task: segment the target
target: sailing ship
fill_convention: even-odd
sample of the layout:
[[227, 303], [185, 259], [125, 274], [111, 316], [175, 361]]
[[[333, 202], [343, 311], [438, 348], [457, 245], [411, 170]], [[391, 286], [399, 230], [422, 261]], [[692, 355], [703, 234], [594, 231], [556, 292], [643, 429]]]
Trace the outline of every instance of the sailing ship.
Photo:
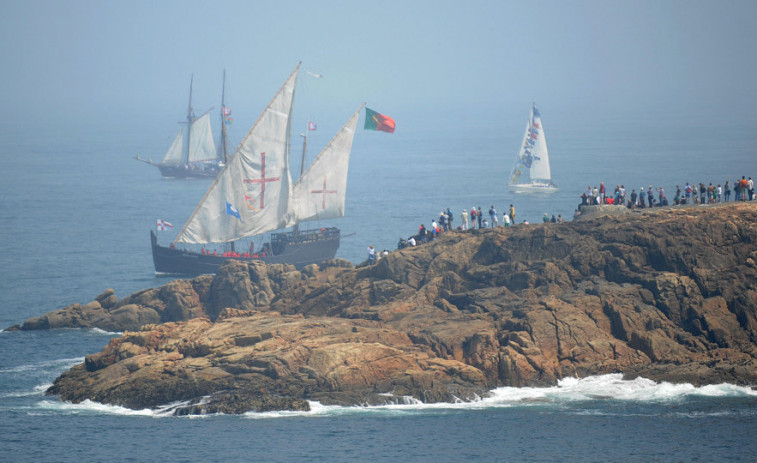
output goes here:
[[508, 186], [510, 190], [517, 193], [536, 192], [552, 193], [558, 191], [557, 185], [552, 182], [547, 145], [544, 130], [538, 109], [533, 104], [522, 143], [518, 153]]
[[222, 168], [226, 160], [226, 130], [225, 125], [229, 111], [224, 102], [225, 94], [225, 69], [222, 93], [221, 120], [222, 133], [218, 151], [214, 145], [214, 140], [211, 127], [210, 110], [198, 117], [194, 113], [192, 106], [192, 91], [193, 77], [190, 82], [189, 101], [186, 120], [184, 123], [187, 127], [186, 134], [183, 126], [177, 135], [162, 160], [158, 163], [135, 156], [135, 159], [157, 167], [164, 177], [183, 178], [215, 178]]
[[[343, 217], [349, 158], [357, 122], [364, 104], [352, 115], [306, 170], [302, 167], [299, 179], [292, 185], [289, 163], [293, 102], [299, 67], [299, 63], [246, 135], [222, 171], [215, 179], [173, 242], [168, 247], [157, 244], [157, 234], [151, 230], [151, 241], [155, 271], [161, 273], [194, 274], [215, 273], [222, 264], [230, 259], [292, 264], [299, 268], [334, 258], [340, 243], [340, 230], [335, 227], [301, 231], [299, 225], [305, 222]], [[259, 248], [253, 248], [254, 242], [238, 251], [235, 244], [242, 239], [269, 233], [271, 239]], [[204, 245], [211, 243], [225, 243], [225, 252], [196, 251], [177, 248], [182, 244]]]

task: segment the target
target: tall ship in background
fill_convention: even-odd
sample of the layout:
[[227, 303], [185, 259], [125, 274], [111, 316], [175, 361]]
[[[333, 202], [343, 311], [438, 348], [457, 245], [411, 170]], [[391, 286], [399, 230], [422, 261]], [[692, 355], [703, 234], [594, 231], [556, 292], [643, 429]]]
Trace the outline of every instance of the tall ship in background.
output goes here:
[[[215, 179], [173, 242], [168, 246], [158, 245], [156, 232], [150, 232], [155, 272], [197, 275], [216, 272], [220, 266], [231, 258], [239, 260], [258, 260], [267, 263], [288, 263], [299, 267], [335, 258], [340, 242], [340, 230], [335, 227], [301, 231], [300, 223], [343, 217], [349, 159], [357, 123], [363, 104], [331, 140], [307, 169], [302, 168], [301, 175], [293, 185], [289, 168], [293, 103], [299, 67], [299, 63], [246, 135], [219, 175]], [[240, 245], [241, 240], [269, 233], [271, 239], [257, 248], [253, 240]], [[223, 252], [205, 250], [204, 244], [222, 244], [226, 247]], [[183, 244], [204, 245], [201, 251], [178, 248]]]
[[527, 123], [526, 131], [511, 174], [508, 186], [510, 190], [517, 193], [538, 192], [552, 193], [558, 191], [557, 185], [553, 183], [545, 134], [538, 109], [532, 104], [530, 117]]
[[179, 178], [215, 178], [224, 166], [227, 158], [226, 124], [231, 113], [225, 104], [225, 69], [223, 79], [221, 114], [221, 136], [218, 149], [215, 148], [211, 125], [210, 109], [197, 118], [192, 107], [192, 91], [193, 77], [190, 82], [189, 101], [186, 120], [183, 124], [187, 127], [182, 127], [163, 158], [159, 163], [144, 159], [136, 155], [135, 159], [157, 167], [164, 177]]

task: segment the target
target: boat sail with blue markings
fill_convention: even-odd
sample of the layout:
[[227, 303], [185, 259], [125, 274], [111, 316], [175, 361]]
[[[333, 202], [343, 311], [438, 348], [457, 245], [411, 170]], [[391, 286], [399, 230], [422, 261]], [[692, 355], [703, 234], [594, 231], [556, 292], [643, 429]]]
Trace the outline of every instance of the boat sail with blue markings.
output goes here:
[[537, 192], [552, 193], [558, 191], [558, 186], [552, 182], [551, 171], [547, 146], [544, 130], [538, 109], [532, 104], [531, 113], [526, 128], [525, 134], [513, 168], [508, 186], [511, 192], [522, 193]]

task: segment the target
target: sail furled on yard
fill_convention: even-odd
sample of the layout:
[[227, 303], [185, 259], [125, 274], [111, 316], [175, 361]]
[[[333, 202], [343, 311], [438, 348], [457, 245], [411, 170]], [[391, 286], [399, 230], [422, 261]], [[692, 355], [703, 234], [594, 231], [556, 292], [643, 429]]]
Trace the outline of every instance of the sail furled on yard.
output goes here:
[[210, 114], [206, 113], [192, 122], [190, 132], [190, 142], [188, 157], [188, 162], [209, 161], [214, 161], [217, 157], [211, 126], [211, 121]]
[[350, 154], [358, 119], [364, 105], [358, 109], [326, 146], [294, 185], [290, 202], [289, 226], [302, 222], [343, 217]]
[[228, 242], [286, 227], [289, 196], [291, 192], [291, 179], [289, 171], [289, 141], [292, 109], [297, 77], [300, 65], [298, 64], [247, 134], [224, 169], [215, 180], [175, 240], [180, 243], [215, 243]]
[[166, 165], [177, 165], [182, 163], [182, 159], [183, 153], [182, 154], [183, 144], [183, 130], [180, 130], [161, 162], [161, 164]]

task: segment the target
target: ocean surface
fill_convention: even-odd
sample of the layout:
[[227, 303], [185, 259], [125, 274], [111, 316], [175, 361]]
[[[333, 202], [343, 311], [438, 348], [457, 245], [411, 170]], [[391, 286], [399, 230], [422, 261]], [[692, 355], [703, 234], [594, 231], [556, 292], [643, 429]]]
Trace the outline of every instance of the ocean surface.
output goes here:
[[[757, 457], [757, 390], [725, 384], [702, 387], [656, 383], [643, 379], [625, 381], [616, 375], [566, 380], [551, 388], [501, 388], [478, 402], [428, 405], [413, 403], [388, 407], [328, 407], [313, 403], [311, 413], [246, 414], [242, 416], [172, 417], [162, 410], [134, 411], [95, 403], [69, 404], [43, 394], [57, 376], [120, 334], [93, 330], [57, 330], [46, 332], [0, 332], [0, 461], [260, 461], [283, 462], [324, 461], [500, 462], [511, 461], [755, 461]], [[631, 188], [663, 186], [671, 198], [677, 185], [702, 182], [715, 184], [757, 174], [757, 130], [754, 121], [726, 117], [638, 113], [607, 115], [560, 113], [540, 106], [558, 193], [547, 195], [513, 195], [505, 188], [519, 146], [529, 108], [478, 120], [398, 119], [396, 134], [358, 130], [353, 147], [345, 218], [316, 225], [339, 225], [344, 237], [338, 256], [357, 264], [366, 258], [368, 246], [389, 250], [450, 207], [459, 225], [461, 209], [496, 207], [500, 214], [513, 203], [517, 221], [538, 222], [545, 213], [571, 218], [585, 187], [604, 181], [610, 191], [619, 183]], [[135, 291], [165, 284], [176, 277], [154, 274], [148, 236], [158, 218], [174, 223], [174, 230], [159, 234], [160, 241], [168, 244], [208, 188], [210, 180], [164, 180], [156, 169], [132, 159], [135, 154], [160, 160], [175, 134], [176, 125], [135, 118], [76, 126], [74, 121], [38, 125], [6, 124], [0, 130], [0, 329], [76, 302], [85, 304], [109, 287], [121, 298]], [[311, 159], [343, 121], [321, 125], [308, 141]]]

